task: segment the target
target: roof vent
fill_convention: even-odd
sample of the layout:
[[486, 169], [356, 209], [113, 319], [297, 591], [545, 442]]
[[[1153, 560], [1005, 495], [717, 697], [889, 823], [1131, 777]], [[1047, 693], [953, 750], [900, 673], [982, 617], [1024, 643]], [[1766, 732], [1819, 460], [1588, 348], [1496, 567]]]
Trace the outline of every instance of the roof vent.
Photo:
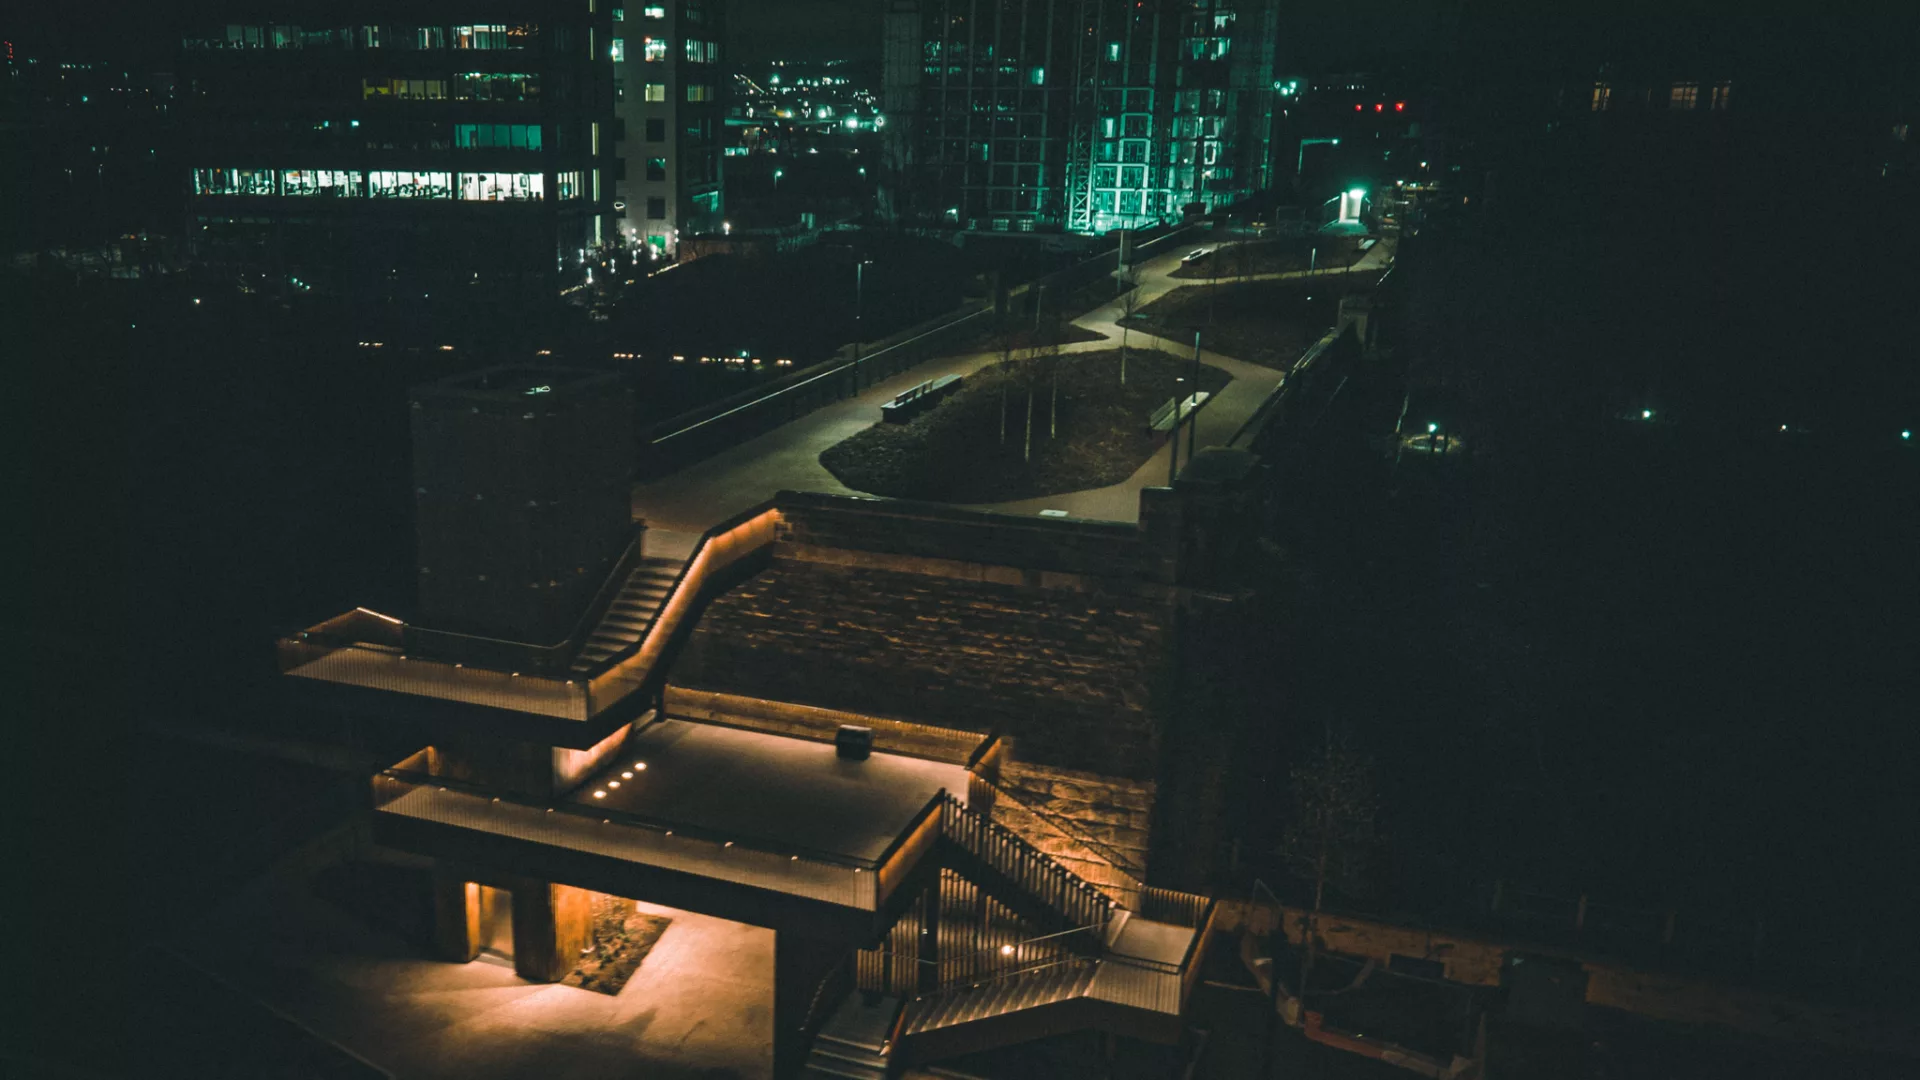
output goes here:
[[836, 734], [835, 742], [837, 754], [840, 758], [855, 760], [865, 760], [871, 755], [873, 744], [873, 733], [871, 727], [850, 725], [840, 725]]

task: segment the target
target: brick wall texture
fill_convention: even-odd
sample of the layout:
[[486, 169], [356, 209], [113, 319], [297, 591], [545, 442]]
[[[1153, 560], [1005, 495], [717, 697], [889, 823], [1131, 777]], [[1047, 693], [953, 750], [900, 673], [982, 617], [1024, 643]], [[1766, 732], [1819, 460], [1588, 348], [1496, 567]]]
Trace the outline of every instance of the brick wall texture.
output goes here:
[[1166, 603], [1083, 579], [1077, 588], [1045, 588], [783, 557], [777, 548], [771, 567], [711, 603], [675, 670], [675, 682], [683, 686], [866, 713], [984, 733], [997, 728], [1012, 738], [1023, 761], [1123, 778], [1151, 779], [1157, 762], [1153, 693], [1172, 645]]

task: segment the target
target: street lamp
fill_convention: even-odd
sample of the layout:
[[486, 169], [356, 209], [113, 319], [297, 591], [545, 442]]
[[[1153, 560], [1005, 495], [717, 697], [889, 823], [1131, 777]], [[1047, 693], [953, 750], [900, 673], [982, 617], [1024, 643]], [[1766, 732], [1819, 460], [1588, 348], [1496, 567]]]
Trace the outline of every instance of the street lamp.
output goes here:
[[1310, 145], [1323, 144], [1338, 146], [1340, 141], [1338, 138], [1309, 138], [1300, 141], [1298, 157], [1296, 167], [1296, 175], [1295, 186], [1298, 187], [1304, 166], [1304, 155], [1306, 147]]
[[784, 170], [779, 168], [775, 168], [772, 175], [774, 183], [774, 187], [777, 192], [779, 182], [784, 174]]
[[856, 262], [856, 304], [853, 369], [854, 392], [859, 393], [863, 321], [863, 290], [864, 266], [872, 263], [870, 259], [862, 258]]

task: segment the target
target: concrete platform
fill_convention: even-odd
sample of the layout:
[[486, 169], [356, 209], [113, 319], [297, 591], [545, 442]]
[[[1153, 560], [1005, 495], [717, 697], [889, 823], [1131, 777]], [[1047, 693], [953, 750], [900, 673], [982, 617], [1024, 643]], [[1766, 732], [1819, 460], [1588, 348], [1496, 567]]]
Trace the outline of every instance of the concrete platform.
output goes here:
[[[681, 824], [750, 844], [767, 845], [869, 863], [878, 860], [942, 788], [965, 802], [969, 777], [965, 767], [894, 754], [875, 753], [863, 761], [841, 760], [831, 744], [668, 718], [639, 732], [618, 762], [589, 779], [572, 797], [579, 804], [624, 811], [656, 821]], [[648, 768], [636, 772], [632, 766], [644, 760]]]

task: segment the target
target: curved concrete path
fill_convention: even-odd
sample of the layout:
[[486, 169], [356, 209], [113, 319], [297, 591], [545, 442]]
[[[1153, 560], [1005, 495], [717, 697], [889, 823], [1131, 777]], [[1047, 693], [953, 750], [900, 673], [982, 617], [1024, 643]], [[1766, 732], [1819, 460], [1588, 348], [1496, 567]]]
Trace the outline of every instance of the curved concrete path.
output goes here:
[[[650, 522], [649, 550], [662, 555], [683, 555], [709, 526], [765, 501], [783, 489], [866, 495], [844, 485], [818, 462], [821, 452], [879, 420], [879, 407], [895, 395], [935, 375], [954, 373], [967, 375], [1000, 359], [997, 350], [930, 360], [850, 398], [822, 408], [671, 475], [634, 486], [632, 512]], [[1126, 481], [1106, 487], [1030, 499], [971, 505], [975, 508], [1025, 515], [1056, 509], [1074, 517], [1131, 522], [1138, 520], [1140, 489], [1167, 483], [1170, 448], [1164, 445]], [[1225, 444], [1282, 380], [1284, 373], [1203, 349], [1200, 361], [1226, 372], [1233, 380], [1198, 413], [1196, 446]], [[1176, 289], [1196, 285], [1196, 280], [1172, 278], [1183, 252], [1174, 251], [1136, 265], [1140, 308]], [[1061, 352], [1088, 352], [1119, 346], [1121, 306], [1117, 299], [1074, 320], [1072, 325], [1101, 334], [1101, 339], [1064, 344]], [[1194, 342], [1169, 340], [1136, 330], [1127, 335], [1128, 345], [1190, 358]], [[1387, 243], [1381, 242], [1344, 273], [1379, 271], [1391, 257]], [[1308, 277], [1303, 271], [1222, 280], [1226, 283]]]

